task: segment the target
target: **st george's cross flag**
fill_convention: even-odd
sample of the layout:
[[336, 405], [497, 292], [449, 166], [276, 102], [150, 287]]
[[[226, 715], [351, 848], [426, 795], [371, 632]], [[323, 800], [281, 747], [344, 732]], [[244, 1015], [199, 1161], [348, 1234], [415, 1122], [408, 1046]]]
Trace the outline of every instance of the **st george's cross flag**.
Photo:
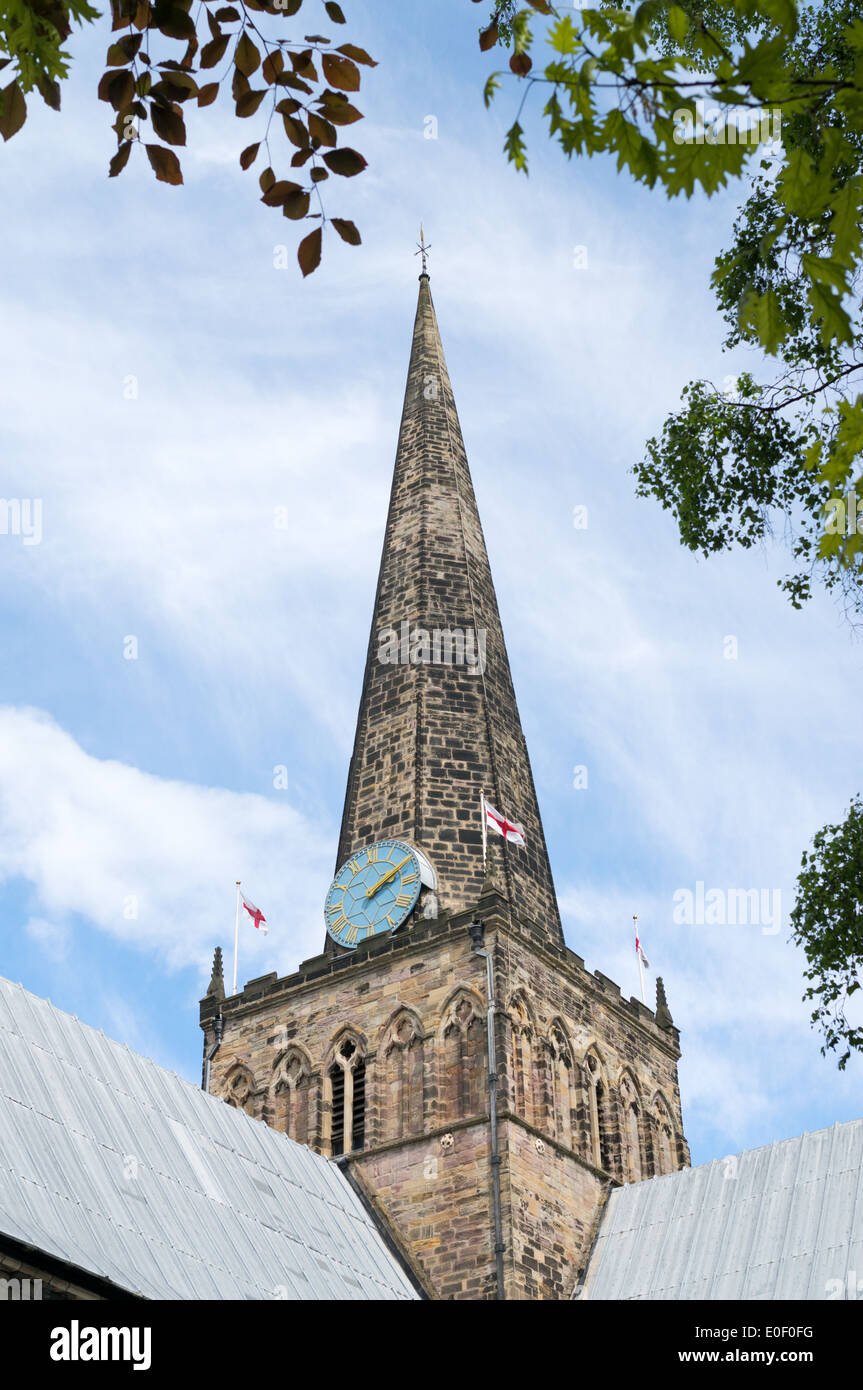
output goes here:
[[636, 928], [635, 943], [637, 956], [643, 966], [649, 969], [649, 962], [644, 952]]
[[483, 798], [485, 820], [486, 826], [492, 828], [506, 839], [522, 846], [526, 844], [524, 829], [522, 825], [511, 821], [497, 811], [488, 801]]
[[264, 915], [245, 895], [241, 893], [241, 899], [245, 909], [252, 919], [255, 927], [264, 934], [268, 934], [268, 929]]
[[488, 827], [492, 828], [504, 838], [522, 846], [526, 844], [523, 826], [509, 820], [498, 812], [486, 799], [483, 791], [481, 792], [481, 803], [483, 864], [485, 870], [487, 866], [487, 837]]

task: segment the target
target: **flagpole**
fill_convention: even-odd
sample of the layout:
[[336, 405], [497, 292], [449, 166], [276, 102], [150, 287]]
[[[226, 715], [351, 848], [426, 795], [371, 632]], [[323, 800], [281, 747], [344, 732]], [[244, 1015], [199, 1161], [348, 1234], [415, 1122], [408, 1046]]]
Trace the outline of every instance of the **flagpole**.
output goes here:
[[484, 789], [481, 793], [481, 809], [482, 831], [483, 857], [483, 862], [484, 876], [487, 872], [487, 823], [485, 811], [485, 806]]
[[638, 926], [637, 928], [638, 919], [637, 915], [633, 915], [633, 919], [635, 932], [636, 950], [638, 961], [640, 980], [642, 1003], [646, 1005], [645, 988], [641, 952], [638, 945]]
[[233, 971], [233, 977], [232, 994], [236, 996], [237, 990], [237, 961], [238, 951], [240, 887], [240, 881], [236, 881], [235, 931], [234, 942]]

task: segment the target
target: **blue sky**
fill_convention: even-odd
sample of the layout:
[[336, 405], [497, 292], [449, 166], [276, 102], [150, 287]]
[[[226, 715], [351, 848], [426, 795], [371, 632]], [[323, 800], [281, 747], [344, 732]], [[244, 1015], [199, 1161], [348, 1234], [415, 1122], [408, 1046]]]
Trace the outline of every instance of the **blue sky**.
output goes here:
[[[108, 183], [109, 110], [95, 99], [105, 32], [77, 34], [60, 117], [34, 102], [25, 130], [3, 149], [1, 495], [43, 499], [42, 544], [0, 536], [0, 618], [4, 635], [0, 711], [0, 972], [195, 1081], [201, 1072], [197, 1009], [216, 942], [230, 946], [236, 877], [270, 919], [270, 936], [242, 935], [240, 978], [289, 970], [319, 949], [360, 686], [415, 307], [419, 220], [432, 244], [432, 288], [479, 501], [569, 944], [631, 995], [639, 991], [631, 928], [634, 911], [682, 1036], [681, 1088], [694, 1162], [860, 1115], [860, 1062], [840, 1074], [811, 1031], [787, 921], [801, 852], [822, 823], [840, 819], [859, 784], [861, 648], [823, 595], [795, 614], [775, 586], [787, 559], [781, 544], [704, 562], [682, 551], [668, 515], [636, 497], [629, 470], [693, 376], [730, 376], [754, 360], [720, 353], [723, 330], [707, 285], [714, 255], [727, 242], [739, 191], [684, 203], [635, 187], [607, 162], [567, 163], [529, 115], [531, 178], [514, 174], [500, 150], [518, 96], [507, 87], [487, 114], [480, 92], [491, 63], [474, 46], [483, 7], [445, 0], [435, 5], [350, 5], [348, 36], [381, 61], [365, 79], [364, 120], [351, 134], [371, 165], [361, 178], [329, 187], [328, 211], [357, 220], [365, 243], [355, 251], [328, 237], [321, 269], [303, 284], [292, 263], [297, 229], [259, 203], [254, 172], [240, 173], [236, 156], [259, 132], [217, 108], [191, 113], [182, 190], [158, 185], [141, 159]], [[781, 890], [782, 927], [676, 925], [673, 894], [696, 886]], [[288, 245], [290, 269], [273, 267], [278, 245]], [[288, 790], [273, 788], [275, 766], [288, 768]], [[575, 790], [573, 768], [584, 765], [589, 786]], [[427, 115], [437, 116], [437, 140], [424, 138]], [[577, 506], [587, 506], [587, 529], [572, 525]], [[737, 638], [738, 659], [724, 658], [726, 637]], [[127, 637], [137, 638], [137, 660], [123, 658]]]

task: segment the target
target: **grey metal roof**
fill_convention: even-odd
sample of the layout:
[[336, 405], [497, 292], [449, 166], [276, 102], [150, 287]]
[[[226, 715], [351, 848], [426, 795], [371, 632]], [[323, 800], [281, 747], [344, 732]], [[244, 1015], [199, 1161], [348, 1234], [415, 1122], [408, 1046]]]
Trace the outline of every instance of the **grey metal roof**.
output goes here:
[[648, 1299], [817, 1300], [846, 1297], [846, 1280], [863, 1278], [863, 1120], [857, 1120], [612, 1191], [604, 1211], [581, 1297], [591, 1299]]
[[0, 1233], [150, 1299], [412, 1299], [418, 1296], [338, 1166], [135, 1053], [0, 976]]

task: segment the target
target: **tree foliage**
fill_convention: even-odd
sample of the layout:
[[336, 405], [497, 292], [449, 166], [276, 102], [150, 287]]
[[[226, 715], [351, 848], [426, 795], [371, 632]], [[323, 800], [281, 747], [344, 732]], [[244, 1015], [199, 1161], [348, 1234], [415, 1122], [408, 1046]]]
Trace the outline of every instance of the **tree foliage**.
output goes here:
[[[177, 149], [186, 146], [185, 104], [209, 107], [222, 96], [232, 101], [237, 119], [255, 123], [257, 138], [245, 145], [238, 158], [243, 171], [263, 164], [258, 180], [263, 203], [291, 220], [319, 222], [299, 243], [298, 260], [304, 276], [320, 263], [323, 224], [328, 221], [345, 243], [359, 245], [360, 235], [352, 220], [325, 215], [320, 185], [332, 175], [349, 179], [363, 171], [367, 161], [356, 149], [340, 143], [341, 131], [363, 118], [353, 99], [361, 84], [361, 68], [377, 65], [364, 49], [348, 42], [335, 45], [323, 34], [284, 37], [285, 21], [297, 17], [304, 0], [247, 0], [238, 6], [210, 0], [193, 7], [193, 0], [111, 0], [111, 39], [97, 96], [111, 108], [118, 149], [109, 163], [109, 177], [119, 176], [136, 148], [145, 154], [158, 182], [175, 185], [184, 182]], [[84, 0], [3, 0], [0, 28], [0, 68], [11, 69], [11, 79], [0, 91], [0, 134], [9, 141], [25, 124], [28, 94], [36, 90], [50, 107], [60, 108], [60, 81], [68, 75], [69, 56], [63, 47], [74, 22], [94, 22], [102, 16]], [[337, 0], [324, 0], [325, 20], [336, 27], [346, 23]], [[285, 136], [280, 153], [270, 146], [278, 130]], [[288, 169], [275, 171], [289, 149]]]
[[[863, 801], [856, 796], [843, 823], [824, 827], [814, 837], [812, 851], [803, 853], [801, 870], [797, 883], [797, 899], [791, 915], [794, 941], [804, 949], [807, 961], [806, 979], [810, 982], [804, 998], [816, 1002], [810, 1019], [823, 1032], [823, 1052], [841, 1050], [837, 1065], [843, 1070], [853, 1050], [863, 1050], [863, 1024], [848, 1021], [848, 1001], [860, 988], [860, 974], [863, 963]], [[863, 1017], [863, 1009], [857, 1008], [858, 1017]]]
[[[741, 174], [748, 176], [731, 246], [716, 258], [712, 284], [727, 327], [725, 347], [758, 349], [768, 364], [721, 388], [704, 380], [689, 383], [675, 412], [634, 469], [638, 495], [654, 497], [675, 516], [683, 545], [705, 554], [758, 542], [782, 519], [797, 567], [781, 583], [797, 608], [808, 597], [814, 572], [830, 588], [838, 586], [855, 618], [863, 612], [863, 510], [860, 281], [861, 219], [863, 212], [863, 22], [859, 3], [797, 4], [791, 0], [661, 0], [556, 13], [542, 0], [523, 8], [503, 0], [480, 35], [480, 47], [511, 47], [510, 69], [525, 90], [504, 147], [515, 168], [528, 172], [524, 117], [532, 93], [538, 93], [549, 132], [567, 156], [608, 154], [636, 180], [674, 196], [701, 190], [709, 196]], [[551, 54], [539, 72], [531, 55], [537, 18]], [[502, 73], [489, 76], [485, 101], [495, 98]], [[860, 499], [860, 529], [849, 524]]]

